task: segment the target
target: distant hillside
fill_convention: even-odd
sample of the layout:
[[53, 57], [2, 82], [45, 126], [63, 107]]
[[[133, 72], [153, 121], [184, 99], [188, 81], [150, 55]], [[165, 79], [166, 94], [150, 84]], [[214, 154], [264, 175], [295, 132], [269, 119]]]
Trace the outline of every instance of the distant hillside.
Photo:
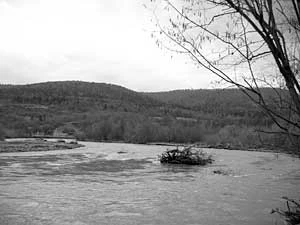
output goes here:
[[[153, 98], [159, 101], [183, 107], [187, 109], [195, 110], [199, 112], [210, 113], [208, 114], [231, 115], [242, 116], [246, 114], [252, 114], [253, 117], [257, 114], [262, 115], [261, 111], [256, 104], [251, 101], [244, 93], [237, 89], [200, 89], [196, 90], [177, 90], [165, 92], [154, 92], [144, 93], [145, 95]], [[276, 96], [273, 89], [269, 88], [265, 88], [261, 90], [267, 101], [271, 104]]]
[[62, 82], [51, 82], [23, 85], [0, 85], [0, 103], [30, 104], [35, 104], [49, 106], [58, 106], [65, 109], [77, 109], [81, 111], [88, 110], [92, 108], [106, 108], [129, 111], [138, 111], [159, 106], [163, 104], [157, 100], [156, 100], [120, 86], [102, 83], [93, 83], [77, 81], [64, 81]]
[[187, 110], [181, 107], [174, 107], [153, 98], [117, 85], [76, 81], [59, 81], [24, 85], [0, 85], [0, 133], [7, 137], [18, 137], [22, 136], [26, 137], [34, 135], [70, 135], [97, 140], [123, 140], [132, 141], [143, 140], [150, 135], [140, 134], [140, 129], [144, 129], [143, 124], [157, 123], [157, 121], [163, 121], [163, 117], [170, 117], [167, 123], [171, 123], [176, 117], [193, 117], [195, 113], [191, 110]]
[[232, 103], [237, 105], [246, 100], [246, 103], [249, 104], [247, 97], [237, 89], [203, 89], [191, 90], [187, 89], [185, 90], [176, 90], [164, 92], [152, 92], [144, 93], [148, 96], [150, 96], [158, 100], [165, 102], [182, 105], [186, 107], [196, 107], [204, 105], [211, 101], [226, 102], [230, 101]]
[[[65, 136], [76, 137], [82, 140], [90, 140], [121, 141], [138, 143], [155, 142], [169, 142], [184, 143], [202, 142], [214, 144], [233, 144], [240, 147], [256, 146], [262, 146], [262, 140], [268, 140], [269, 136], [257, 138], [256, 129], [273, 129], [273, 122], [260, 111], [246, 96], [236, 89], [218, 90], [179, 90], [167, 92], [149, 93], [139, 93], [120, 86], [110, 84], [73, 81], [60, 81], [23, 85], [0, 85], [0, 137], [21, 137], [44, 136]], [[278, 146], [286, 146], [285, 139], [273, 135], [269, 142], [273, 144], [275, 139]], [[264, 93], [270, 101], [273, 97], [271, 89], [265, 89]]]

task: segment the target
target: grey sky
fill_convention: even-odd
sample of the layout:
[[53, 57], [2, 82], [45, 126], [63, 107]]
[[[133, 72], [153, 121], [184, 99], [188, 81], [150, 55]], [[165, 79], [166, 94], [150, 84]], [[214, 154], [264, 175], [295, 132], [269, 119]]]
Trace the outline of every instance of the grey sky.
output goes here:
[[24, 0], [0, 0], [0, 83], [21, 84], [57, 80], [78, 80], [113, 83], [140, 91], [153, 91], [186, 88], [208, 88], [212, 78], [205, 69], [197, 69], [190, 63], [188, 59], [181, 56], [176, 56], [171, 59], [170, 55], [167, 51], [157, 48], [150, 35], [151, 25], [148, 12], [139, 0]]

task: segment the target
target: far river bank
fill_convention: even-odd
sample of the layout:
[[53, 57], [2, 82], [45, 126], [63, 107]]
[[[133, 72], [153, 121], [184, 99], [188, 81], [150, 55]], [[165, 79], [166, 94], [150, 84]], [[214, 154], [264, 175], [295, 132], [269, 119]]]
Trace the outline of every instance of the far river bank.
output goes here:
[[61, 139], [48, 141], [45, 139], [11, 139], [12, 140], [4, 141], [0, 141], [0, 153], [19, 152], [29, 152], [44, 151], [61, 150], [68, 149], [72, 149], [82, 147], [85, 145], [80, 144], [76, 141], [72, 140], [68, 140], [68, 141]]

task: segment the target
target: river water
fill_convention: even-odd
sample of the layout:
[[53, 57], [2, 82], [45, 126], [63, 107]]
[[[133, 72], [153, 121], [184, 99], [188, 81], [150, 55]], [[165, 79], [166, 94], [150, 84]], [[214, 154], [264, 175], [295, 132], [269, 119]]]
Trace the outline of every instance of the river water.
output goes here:
[[[44, 224], [59, 225], [68, 224], [72, 225], [97, 224], [128, 225], [136, 224], [171, 225], [195, 224], [212, 225], [236, 225], [283, 224], [280, 217], [270, 213], [273, 208], [286, 208], [281, 196], [299, 199], [300, 193], [300, 160], [283, 154], [226, 150], [207, 149], [208, 152], [214, 155], [215, 161], [212, 165], [201, 167], [197, 166], [163, 165], [159, 163], [157, 156], [168, 147], [143, 145], [106, 143], [81, 142], [86, 146], [78, 149], [42, 152], [12, 153], [0, 153], [0, 225], [33, 225]], [[226, 174], [215, 174], [214, 170], [221, 170]]]

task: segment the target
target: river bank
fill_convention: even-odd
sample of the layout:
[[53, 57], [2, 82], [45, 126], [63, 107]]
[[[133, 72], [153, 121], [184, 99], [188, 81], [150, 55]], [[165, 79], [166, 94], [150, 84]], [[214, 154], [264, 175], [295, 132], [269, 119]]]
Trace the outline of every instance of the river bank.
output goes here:
[[4, 141], [0, 141], [0, 153], [17, 152], [21, 152], [42, 151], [50, 151], [55, 150], [72, 149], [82, 147], [85, 145], [80, 144], [75, 141], [73, 141], [67, 142], [63, 140], [53, 141], [49, 141], [42, 139], [33, 139], [31, 140], [22, 140]]
[[[70, 137], [61, 139], [61, 138], [51, 136], [51, 137], [46, 139], [42, 138], [21, 138], [5, 139], [9, 141], [0, 141], [0, 153], [11, 152], [19, 152], [42, 151], [47, 151], [68, 149], [72, 149], [77, 148], [85, 146], [77, 143], [76, 138], [71, 139]], [[271, 147], [272, 146], [267, 147], [255, 146], [251, 147], [241, 146], [242, 145], [237, 146], [229, 144], [215, 144], [215, 145], [204, 143], [185, 143], [163, 142], [150, 142], [142, 144], [146, 145], [151, 145], [164, 146], [173, 148], [191, 146], [198, 148], [220, 149], [225, 150], [232, 150], [249, 151], [262, 152], [283, 153], [291, 155], [295, 157], [300, 157], [300, 152], [296, 152], [291, 150]], [[87, 139], [89, 140], [79, 140], [82, 141], [87, 141], [101, 143], [129, 143], [122, 141], [109, 141], [101, 140], [103, 141]], [[138, 144], [136, 143], [131, 143], [132, 144]]]

